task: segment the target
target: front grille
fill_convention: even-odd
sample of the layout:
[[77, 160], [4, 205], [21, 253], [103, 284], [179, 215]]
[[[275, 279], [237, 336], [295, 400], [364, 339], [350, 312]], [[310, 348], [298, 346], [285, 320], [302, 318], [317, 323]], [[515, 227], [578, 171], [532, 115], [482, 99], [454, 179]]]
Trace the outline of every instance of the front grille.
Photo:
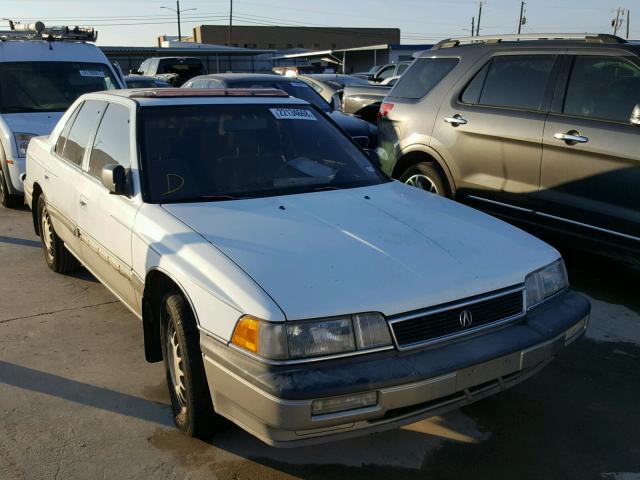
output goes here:
[[[416, 314], [409, 316], [404, 315], [397, 318], [391, 318], [390, 321], [397, 344], [401, 348], [435, 342], [455, 336], [460, 336], [490, 327], [494, 324], [516, 317], [524, 313], [524, 297], [522, 289], [518, 289], [496, 294], [490, 294], [478, 298], [465, 300], [451, 304], [433, 308], [421, 314]], [[467, 310], [471, 315], [472, 321], [470, 325], [463, 326], [461, 322], [461, 314]]]

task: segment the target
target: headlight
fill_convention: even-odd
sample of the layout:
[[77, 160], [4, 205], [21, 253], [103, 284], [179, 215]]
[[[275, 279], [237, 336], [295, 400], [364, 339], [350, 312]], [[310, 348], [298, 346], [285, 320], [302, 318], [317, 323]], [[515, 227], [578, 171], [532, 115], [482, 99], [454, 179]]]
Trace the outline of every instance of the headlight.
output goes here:
[[15, 132], [14, 137], [17, 145], [18, 157], [26, 157], [27, 148], [30, 140], [37, 135], [29, 133], [21, 133]]
[[568, 286], [568, 278], [565, 266], [563, 260], [559, 259], [551, 264], [528, 275], [525, 282], [527, 308], [531, 308]]
[[380, 313], [362, 313], [348, 316], [305, 321], [274, 323], [264, 321], [248, 315], [241, 318], [235, 327], [231, 343], [236, 346], [265, 358], [273, 360], [301, 359], [326, 356], [374, 349], [391, 346], [392, 342], [387, 322]]

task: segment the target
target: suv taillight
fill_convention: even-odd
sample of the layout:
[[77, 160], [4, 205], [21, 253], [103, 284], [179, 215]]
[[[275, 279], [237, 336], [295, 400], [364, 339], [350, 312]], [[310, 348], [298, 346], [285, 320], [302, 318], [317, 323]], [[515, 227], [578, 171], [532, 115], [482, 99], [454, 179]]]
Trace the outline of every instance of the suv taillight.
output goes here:
[[382, 117], [386, 117], [393, 108], [394, 108], [395, 104], [386, 102], [382, 102], [380, 106], [377, 117], [378, 122]]

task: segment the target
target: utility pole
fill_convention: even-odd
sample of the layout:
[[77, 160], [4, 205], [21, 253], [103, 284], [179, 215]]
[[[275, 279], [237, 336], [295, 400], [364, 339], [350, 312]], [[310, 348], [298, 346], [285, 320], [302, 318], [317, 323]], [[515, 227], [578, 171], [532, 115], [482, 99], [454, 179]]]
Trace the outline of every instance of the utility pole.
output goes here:
[[517, 33], [520, 34], [522, 25], [526, 22], [526, 20], [523, 15], [524, 15], [524, 10], [525, 2], [521, 0], [520, 17], [519, 15], [518, 29]]
[[475, 17], [472, 17], [471, 26], [471, 36], [473, 37], [475, 34]]
[[483, 1], [481, 0], [479, 3], [479, 7], [478, 20], [476, 30], [476, 36], [478, 36], [480, 35], [480, 31], [481, 17], [482, 13]]
[[627, 9], [626, 24], [626, 38], [629, 39], [630, 31], [630, 11], [631, 10]]
[[[180, 41], [182, 40], [181, 29], [181, 12], [179, 0], [176, 0], [176, 9], [171, 8], [169, 7], [163, 6], [159, 7], [162, 9], [166, 9], [172, 11], [177, 14], [178, 36], [178, 40]], [[197, 8], [188, 8], [190, 9], [183, 10], [183, 12], [197, 10]]]
[[228, 38], [228, 46], [231, 46], [232, 36], [232, 27], [233, 7], [233, 0], [230, 0], [230, 8], [229, 19]]

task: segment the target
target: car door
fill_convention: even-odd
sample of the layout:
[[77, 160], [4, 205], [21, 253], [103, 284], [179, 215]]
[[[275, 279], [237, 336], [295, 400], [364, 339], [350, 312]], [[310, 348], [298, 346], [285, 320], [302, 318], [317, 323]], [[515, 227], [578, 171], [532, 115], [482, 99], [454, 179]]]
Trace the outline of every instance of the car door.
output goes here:
[[511, 206], [521, 206], [529, 204], [531, 194], [537, 193], [539, 185], [543, 129], [553, 90], [553, 80], [559, 64], [557, 54], [546, 52], [527, 54], [508, 52], [497, 55], [490, 59], [470, 78], [462, 79], [446, 102], [441, 106], [435, 122], [432, 145], [443, 157], [454, 173], [458, 195], [481, 202], [484, 207], [495, 201]]
[[54, 229], [70, 250], [79, 256], [80, 252], [77, 235], [77, 199], [78, 186], [83, 182], [82, 165], [91, 134], [105, 106], [104, 102], [89, 100], [79, 105], [70, 117], [57, 139], [52, 152], [52, 159], [44, 173], [44, 193], [52, 219]]
[[[135, 151], [132, 141], [133, 137], [134, 111], [126, 105], [117, 103], [109, 103], [92, 138], [92, 143], [84, 168], [84, 180], [79, 188], [78, 211], [78, 225], [81, 242], [82, 255], [86, 266], [122, 300], [135, 311], [139, 311], [132, 281], [131, 239], [133, 222], [140, 205], [138, 193], [139, 189], [134, 183], [131, 173], [132, 161]], [[102, 184], [101, 175], [103, 167], [111, 164], [122, 165], [128, 173], [129, 190], [126, 195], [113, 194]]]
[[609, 50], [596, 53], [577, 51], [567, 58], [566, 74], [561, 77], [561, 85], [545, 127], [539, 210], [543, 215], [572, 229], [586, 228], [595, 235], [606, 234], [626, 240], [640, 241], [640, 128], [631, 124], [630, 119], [634, 107], [640, 103], [640, 60], [634, 56], [625, 56], [618, 50]]

